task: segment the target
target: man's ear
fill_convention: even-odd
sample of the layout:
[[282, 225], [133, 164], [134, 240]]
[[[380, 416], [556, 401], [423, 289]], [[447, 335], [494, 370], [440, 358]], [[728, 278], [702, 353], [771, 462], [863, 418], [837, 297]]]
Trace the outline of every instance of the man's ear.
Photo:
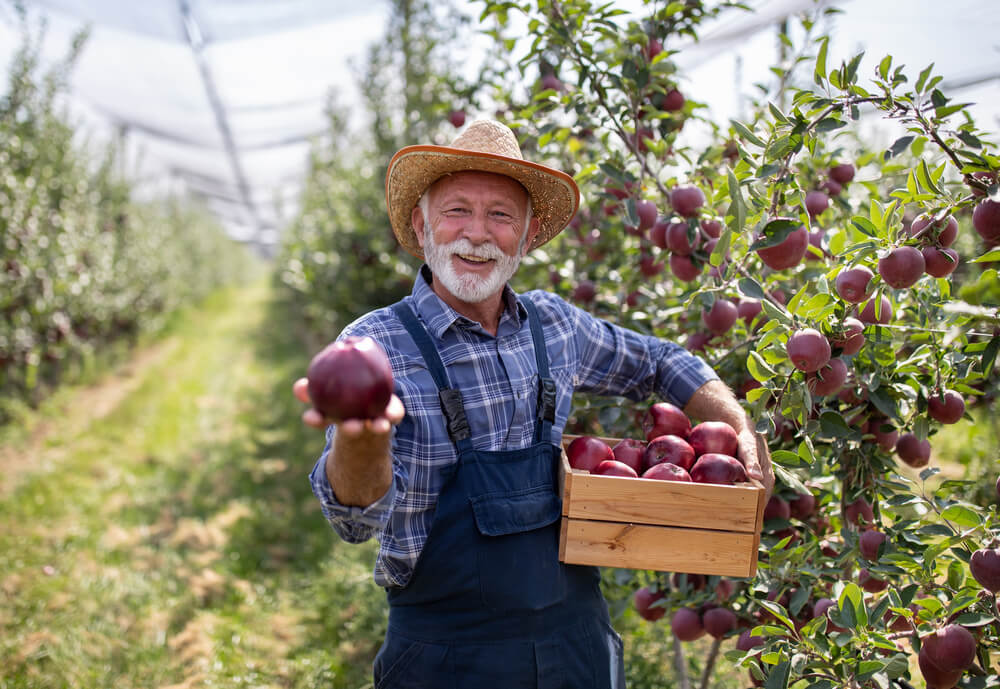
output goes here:
[[522, 257], [527, 254], [529, 250], [533, 247], [534, 242], [540, 230], [540, 220], [537, 216], [533, 216], [530, 221], [526, 230], [527, 236], [522, 253]]
[[411, 223], [413, 227], [420, 247], [423, 248], [424, 244], [424, 220], [423, 213], [419, 205], [415, 205], [411, 212]]

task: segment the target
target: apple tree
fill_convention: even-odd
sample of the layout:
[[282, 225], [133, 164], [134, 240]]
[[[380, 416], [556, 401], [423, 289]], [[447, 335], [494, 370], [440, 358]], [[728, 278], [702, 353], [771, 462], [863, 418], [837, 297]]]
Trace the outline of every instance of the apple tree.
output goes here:
[[[484, 1], [481, 20], [518, 61], [497, 67], [493, 82], [506, 119], [519, 135], [527, 156], [547, 160], [575, 174], [585, 200], [569, 231], [537, 252], [518, 277], [522, 289], [543, 282], [602, 317], [682, 343], [704, 356], [739, 395], [771, 448], [778, 481], [766, 510], [757, 577], [737, 581], [669, 573], [619, 571], [608, 575], [606, 592], [616, 610], [631, 606], [652, 625], [670, 622], [676, 685], [687, 686], [696, 671], [708, 685], [722, 652], [749, 683], [770, 687], [998, 686], [1000, 629], [996, 594], [1000, 555], [996, 457], [983, 452], [969, 461], [967, 477], [943, 476], [935, 451], [954, 423], [972, 418], [995, 424], [1000, 291], [995, 264], [1000, 258], [1000, 165], [993, 134], [978, 128], [966, 105], [944, 94], [932, 66], [913, 72], [888, 55], [871, 64], [862, 53], [836, 63], [813, 15], [781, 35], [789, 58], [774, 68], [779, 90], [763, 90], [749, 118], [713, 123], [686, 91], [674, 48], [720, 12], [745, 12], [739, 3], [648, 2], [639, 15], [589, 0]], [[633, 436], [643, 409], [626, 400], [580, 400], [570, 432]], [[888, 145], [869, 144], [861, 124], [875, 121], [894, 133]], [[706, 633], [713, 639], [708, 647], [689, 645]], [[631, 676], [636, 686], [655, 681]]]

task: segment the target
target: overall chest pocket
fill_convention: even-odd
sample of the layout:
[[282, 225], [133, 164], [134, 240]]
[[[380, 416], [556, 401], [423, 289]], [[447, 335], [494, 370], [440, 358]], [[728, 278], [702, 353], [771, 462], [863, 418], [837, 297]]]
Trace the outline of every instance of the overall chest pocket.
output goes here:
[[479, 535], [478, 561], [481, 589], [484, 604], [496, 610], [538, 610], [558, 602], [564, 597], [566, 586], [564, 571], [558, 559], [559, 520], [561, 513], [561, 501], [551, 485], [522, 490], [469, 497]]

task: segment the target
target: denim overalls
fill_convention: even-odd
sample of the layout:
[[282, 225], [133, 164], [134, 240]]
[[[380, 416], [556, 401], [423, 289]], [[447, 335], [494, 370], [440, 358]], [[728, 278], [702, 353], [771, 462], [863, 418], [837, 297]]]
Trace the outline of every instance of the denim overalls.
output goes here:
[[393, 307], [418, 346], [439, 389], [442, 407], [458, 456], [439, 496], [431, 529], [408, 586], [387, 590], [390, 607], [387, 635], [374, 663], [375, 688], [403, 689], [624, 689], [622, 642], [611, 627], [596, 568], [564, 565], [557, 560], [561, 501], [558, 491], [560, 449], [550, 442], [555, 412], [555, 384], [549, 375], [548, 358], [536, 309], [528, 300], [522, 299], [528, 312], [540, 381], [534, 444], [522, 450], [476, 451], [473, 446], [459, 391], [451, 388], [445, 368], [430, 336], [409, 306], [401, 302]]

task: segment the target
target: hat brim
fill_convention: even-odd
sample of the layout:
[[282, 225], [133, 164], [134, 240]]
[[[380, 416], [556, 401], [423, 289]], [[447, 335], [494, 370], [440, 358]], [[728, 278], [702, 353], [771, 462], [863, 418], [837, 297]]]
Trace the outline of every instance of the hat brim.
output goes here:
[[580, 199], [579, 189], [571, 176], [559, 170], [528, 161], [499, 155], [444, 146], [416, 145], [403, 148], [390, 160], [385, 183], [387, 210], [394, 233], [403, 248], [420, 259], [424, 256], [411, 221], [413, 209], [429, 186], [446, 174], [462, 171], [482, 171], [500, 174], [513, 178], [525, 187], [531, 198], [533, 213], [540, 221], [539, 232], [529, 249], [534, 249], [550, 240], [566, 227], [577, 211]]

